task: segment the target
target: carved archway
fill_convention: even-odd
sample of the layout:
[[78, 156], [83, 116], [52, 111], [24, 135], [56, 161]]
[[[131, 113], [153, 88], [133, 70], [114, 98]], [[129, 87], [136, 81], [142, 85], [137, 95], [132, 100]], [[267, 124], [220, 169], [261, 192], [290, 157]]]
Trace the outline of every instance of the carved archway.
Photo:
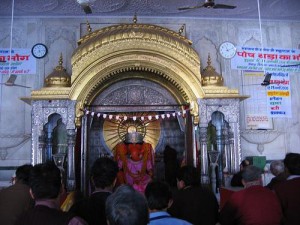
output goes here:
[[[132, 78], [137, 78], [149, 80], [153, 82], [158, 83], [168, 90], [172, 94], [179, 104], [184, 104], [192, 102], [197, 102], [197, 99], [203, 97], [204, 95], [201, 85], [200, 64], [199, 57], [196, 51], [190, 46], [191, 42], [187, 39], [174, 31], [159, 26], [143, 24], [124, 24], [107, 27], [97, 31], [88, 34], [78, 41], [79, 46], [74, 53], [72, 59], [72, 85], [69, 94], [69, 98], [77, 101], [77, 118], [81, 117], [82, 113], [79, 109], [85, 104], [91, 103], [95, 97], [113, 83]], [[123, 71], [147, 71], [152, 72], [152, 76], [146, 76], [134, 77], [134, 72], [129, 76]], [[198, 110], [196, 106], [192, 114], [197, 117], [198, 115]]]

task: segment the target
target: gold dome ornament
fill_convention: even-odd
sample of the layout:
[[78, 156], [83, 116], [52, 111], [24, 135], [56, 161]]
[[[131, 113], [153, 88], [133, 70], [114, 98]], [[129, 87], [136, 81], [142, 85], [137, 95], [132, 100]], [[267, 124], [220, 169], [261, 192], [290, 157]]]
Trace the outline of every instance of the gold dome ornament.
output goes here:
[[67, 75], [66, 69], [62, 66], [63, 62], [62, 54], [61, 53], [59, 60], [59, 65], [54, 69], [52, 73], [48, 75], [45, 79], [45, 87], [70, 87], [71, 85], [71, 77], [68, 73]]
[[202, 86], [223, 86], [224, 80], [223, 82], [223, 77], [218, 73], [216, 72], [214, 67], [212, 66], [211, 65], [211, 58], [209, 54], [208, 56], [207, 67], [203, 69], [202, 73], [201, 74], [201, 80]]

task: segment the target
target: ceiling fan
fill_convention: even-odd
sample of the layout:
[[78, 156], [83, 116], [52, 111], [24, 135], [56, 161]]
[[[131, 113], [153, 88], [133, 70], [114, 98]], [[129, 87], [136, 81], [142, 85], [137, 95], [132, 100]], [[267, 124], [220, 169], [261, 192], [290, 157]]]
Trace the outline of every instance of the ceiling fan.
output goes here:
[[90, 14], [92, 13], [92, 9], [91, 9], [90, 5], [96, 1], [97, 0], [76, 0], [81, 6], [83, 10], [86, 14]]
[[215, 4], [214, 0], [205, 0], [205, 2], [199, 5], [187, 7], [181, 7], [177, 9], [180, 10], [186, 10], [190, 9], [205, 8], [222, 9], [233, 9], [237, 7], [235, 6], [223, 4]]
[[17, 75], [12, 75], [14, 74], [10, 75], [9, 79], [4, 83], [0, 83], [1, 85], [10, 86], [8, 87], [13, 86], [28, 88], [32, 88], [27, 86], [16, 84], [14, 83], [17, 77]]

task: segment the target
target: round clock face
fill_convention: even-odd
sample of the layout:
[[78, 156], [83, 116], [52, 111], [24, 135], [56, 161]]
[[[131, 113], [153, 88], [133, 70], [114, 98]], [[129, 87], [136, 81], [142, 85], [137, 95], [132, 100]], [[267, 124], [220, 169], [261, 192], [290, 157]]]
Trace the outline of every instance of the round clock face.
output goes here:
[[221, 56], [227, 59], [233, 58], [235, 56], [236, 52], [236, 48], [234, 44], [230, 42], [224, 42], [220, 45], [219, 49], [219, 53], [220, 51]]
[[47, 47], [43, 44], [39, 43], [37, 44], [36, 44], [33, 46], [31, 51], [33, 56], [36, 58], [41, 58], [45, 57], [48, 51]]

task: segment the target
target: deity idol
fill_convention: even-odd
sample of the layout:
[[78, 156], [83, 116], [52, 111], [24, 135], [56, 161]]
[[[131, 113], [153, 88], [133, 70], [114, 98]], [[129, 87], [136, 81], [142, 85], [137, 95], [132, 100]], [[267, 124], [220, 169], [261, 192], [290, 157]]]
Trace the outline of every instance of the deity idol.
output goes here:
[[152, 179], [153, 174], [154, 158], [153, 150], [151, 144], [143, 142], [143, 137], [141, 133], [133, 132], [126, 134], [125, 139], [125, 143], [119, 143], [114, 149], [115, 154], [115, 158], [118, 164], [120, 170], [118, 176], [118, 183], [122, 184], [123, 183], [128, 184], [138, 191], [143, 193], [147, 185]]

